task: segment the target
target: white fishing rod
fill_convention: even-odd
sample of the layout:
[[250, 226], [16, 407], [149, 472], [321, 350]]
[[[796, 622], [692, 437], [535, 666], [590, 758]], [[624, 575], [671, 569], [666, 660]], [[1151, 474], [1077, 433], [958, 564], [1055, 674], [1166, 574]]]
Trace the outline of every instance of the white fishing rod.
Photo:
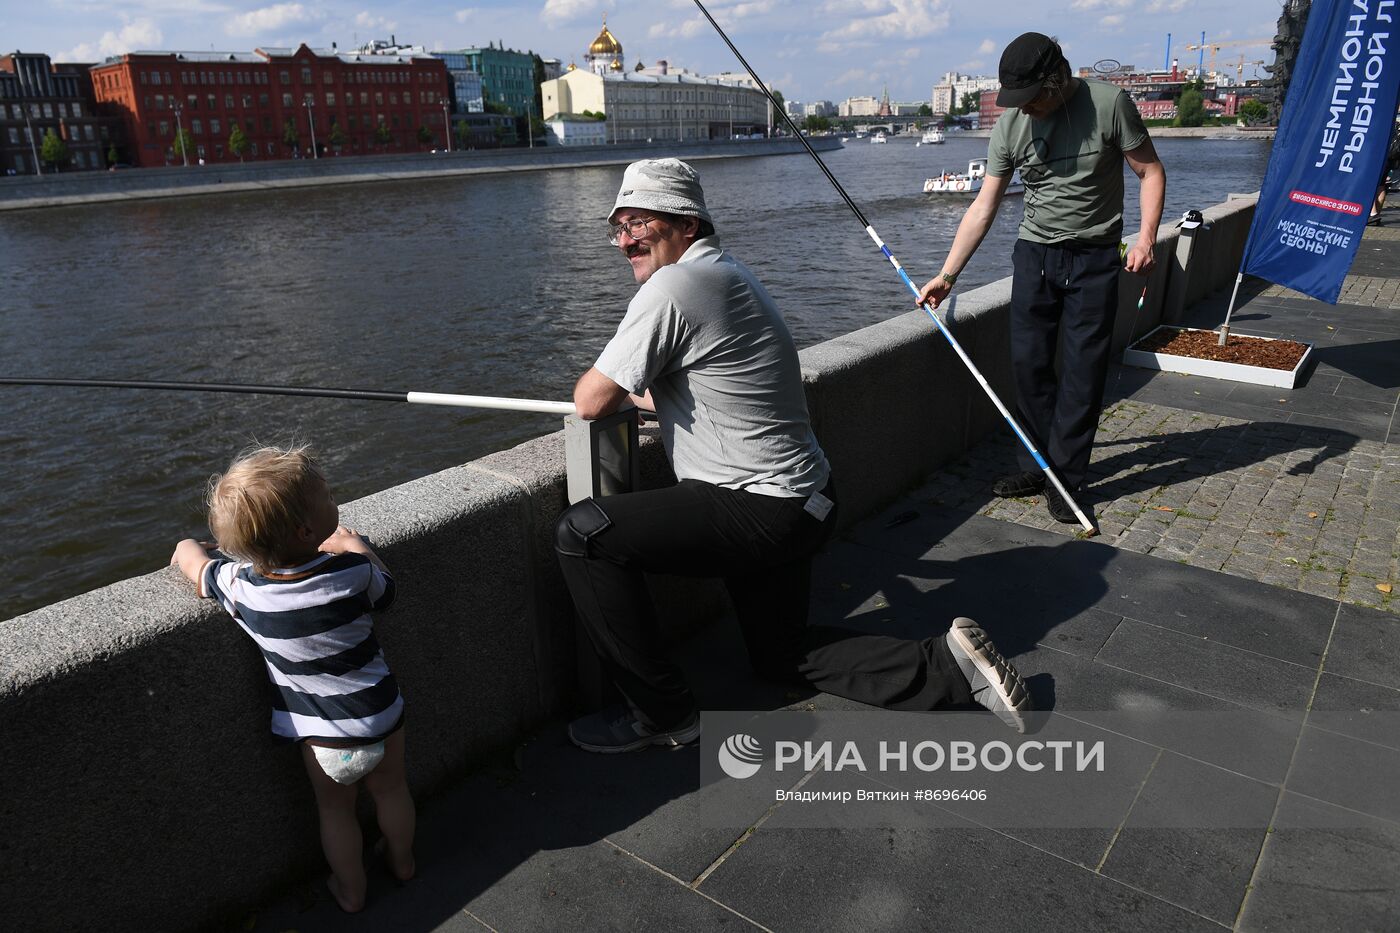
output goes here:
[[[825, 164], [769, 89], [752, 68], [700, 0], [692, 0], [768, 99], [854, 214], [867, 234], [894, 268], [901, 280], [918, 299], [919, 290], [860, 209]], [[1071, 508], [1079, 523], [1089, 535], [1097, 534], [1096, 529], [1030, 438], [1023, 430], [942, 320], [928, 304], [919, 302], [922, 307], [1005, 420], [1013, 432], [1057, 491]]]
[[209, 392], [347, 399], [456, 407], [489, 409], [566, 415], [575, 414], [573, 402], [411, 391], [394, 391], [273, 385], [230, 384], [190, 382], [0, 377], [0, 385], [58, 386]]

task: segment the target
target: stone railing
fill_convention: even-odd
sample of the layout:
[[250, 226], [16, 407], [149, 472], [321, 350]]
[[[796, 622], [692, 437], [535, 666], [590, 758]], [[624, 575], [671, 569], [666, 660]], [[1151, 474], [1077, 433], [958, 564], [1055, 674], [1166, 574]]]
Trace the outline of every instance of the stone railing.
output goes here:
[[[5, 886], [3, 912], [8, 929], [174, 929], [219, 922], [297, 878], [322, 869], [311, 794], [296, 749], [268, 739], [269, 692], [258, 652], [212, 602], [198, 600], [176, 570], [166, 569], [93, 591], [0, 624], [0, 874]], [[580, 657], [571, 606], [552, 552], [552, 525], [566, 502], [563, 432], [347, 504], [344, 519], [370, 536], [399, 582], [400, 601], [376, 622], [382, 644], [406, 696], [409, 774], [416, 795], [429, 795], [523, 734], [580, 708]], [[915, 311], [807, 349], [800, 355], [814, 423], [840, 483], [844, 522], [867, 516], [1004, 424], [925, 315]], [[1135, 311], [1142, 280], [1125, 274], [1116, 346], [1155, 327], [1167, 291], [1193, 299], [1232, 283], [1255, 203], [1247, 198], [1207, 210], [1214, 226], [1196, 237], [1191, 269], [1172, 268], [1179, 235], [1164, 227], [1144, 313]], [[1008, 279], [960, 295], [949, 326], [991, 383], [1009, 400]], [[723, 595], [714, 584], [658, 577], [652, 586], [673, 626], [692, 629], [723, 610]], [[643, 448], [643, 485], [665, 483], [666, 469], [657, 444]]]

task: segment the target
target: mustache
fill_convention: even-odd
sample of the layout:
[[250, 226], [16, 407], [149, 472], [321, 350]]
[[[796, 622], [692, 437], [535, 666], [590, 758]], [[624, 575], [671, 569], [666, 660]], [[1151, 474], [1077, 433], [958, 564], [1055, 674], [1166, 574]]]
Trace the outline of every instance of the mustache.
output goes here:
[[643, 254], [647, 252], [647, 250], [643, 248], [641, 244], [633, 243], [624, 251], [626, 257], [630, 259], [637, 255]]

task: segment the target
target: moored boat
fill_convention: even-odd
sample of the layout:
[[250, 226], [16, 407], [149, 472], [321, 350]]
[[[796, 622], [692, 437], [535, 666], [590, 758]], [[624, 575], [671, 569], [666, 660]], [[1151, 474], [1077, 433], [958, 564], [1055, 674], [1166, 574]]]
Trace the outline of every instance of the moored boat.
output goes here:
[[[980, 191], [986, 176], [987, 159], [980, 158], [969, 161], [967, 173], [954, 173], [946, 172], [941, 175], [926, 179], [923, 189], [925, 193], [943, 195], [974, 196]], [[1012, 195], [1024, 193], [1024, 187], [1017, 172], [1013, 172], [1005, 194]]]

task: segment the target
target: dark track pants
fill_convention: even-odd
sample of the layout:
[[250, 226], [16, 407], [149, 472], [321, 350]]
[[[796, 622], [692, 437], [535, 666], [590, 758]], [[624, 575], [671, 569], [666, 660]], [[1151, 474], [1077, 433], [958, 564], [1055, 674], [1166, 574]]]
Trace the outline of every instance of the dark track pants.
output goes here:
[[[1099, 247], [1050, 246], [1018, 239], [1013, 250], [1013, 289], [1011, 305], [1011, 346], [1017, 396], [1017, 418], [1072, 494], [1084, 484], [1103, 399], [1118, 293], [1120, 258], [1117, 246]], [[1022, 447], [1017, 450], [1023, 470], [1034, 470], [1039, 467]], [[1056, 348], [1062, 342], [1059, 374], [1055, 368]]]
[[[672, 487], [580, 501], [564, 512], [556, 527], [556, 552], [580, 618], [604, 666], [643, 724], [663, 730], [683, 722], [698, 707], [679, 668], [666, 657], [660, 642], [656, 612], [646, 588], [644, 572], [723, 578], [733, 602], [755, 672], [772, 680], [804, 680], [819, 690], [891, 709], [926, 710], [970, 701], [967, 686], [941, 635], [920, 641], [861, 634], [842, 629], [807, 625], [812, 558], [835, 526], [835, 509], [821, 522], [803, 509], [807, 499], [785, 499], [731, 490], [688, 479]], [[830, 485], [824, 495], [836, 498]]]

